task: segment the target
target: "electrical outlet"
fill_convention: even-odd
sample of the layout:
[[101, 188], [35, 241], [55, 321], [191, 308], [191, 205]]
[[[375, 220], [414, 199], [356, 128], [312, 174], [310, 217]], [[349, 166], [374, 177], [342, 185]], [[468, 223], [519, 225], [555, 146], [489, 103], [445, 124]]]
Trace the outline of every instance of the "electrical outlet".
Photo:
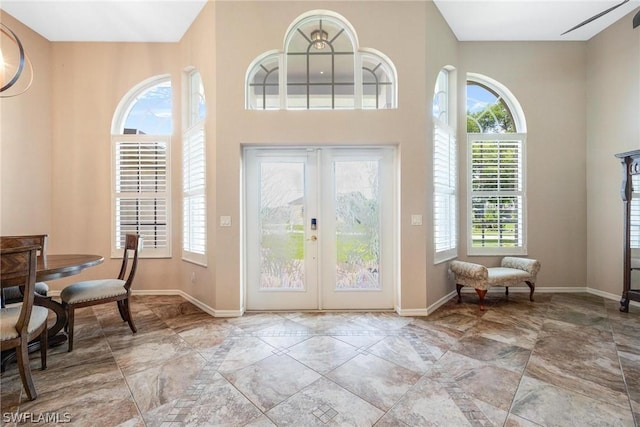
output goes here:
[[421, 226], [422, 224], [422, 215], [416, 214], [412, 215], [411, 216], [411, 225], [414, 226]]
[[232, 223], [232, 221], [231, 216], [220, 216], [220, 226], [223, 227], [231, 227]]

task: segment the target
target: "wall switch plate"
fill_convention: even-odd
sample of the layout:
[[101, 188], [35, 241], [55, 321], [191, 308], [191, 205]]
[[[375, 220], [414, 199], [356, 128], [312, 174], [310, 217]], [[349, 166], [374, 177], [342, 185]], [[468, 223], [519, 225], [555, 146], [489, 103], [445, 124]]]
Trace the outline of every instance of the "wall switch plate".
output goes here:
[[411, 225], [414, 226], [421, 226], [422, 224], [422, 215], [416, 214], [412, 215], [411, 216]]
[[231, 216], [220, 216], [220, 226], [223, 227], [231, 227], [232, 223]]

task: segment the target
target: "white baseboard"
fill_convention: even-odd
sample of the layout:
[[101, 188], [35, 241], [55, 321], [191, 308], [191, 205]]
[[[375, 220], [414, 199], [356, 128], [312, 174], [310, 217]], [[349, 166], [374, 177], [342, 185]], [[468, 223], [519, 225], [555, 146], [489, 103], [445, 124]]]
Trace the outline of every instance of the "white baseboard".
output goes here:
[[[588, 293], [603, 297], [608, 299], [617, 301], [619, 302], [621, 298], [621, 295], [618, 295], [607, 292], [592, 288], [587, 288]], [[630, 306], [639, 307], [640, 309], [640, 302], [632, 301], [630, 301]]]
[[[614, 294], [585, 286], [583, 287], [535, 287], [535, 293], [587, 293], [599, 296], [610, 300], [619, 301], [622, 295]], [[509, 287], [509, 293], [529, 293], [529, 288], [524, 286], [522, 287]], [[502, 287], [494, 287], [488, 290], [488, 293], [495, 293], [499, 292], [504, 293], [506, 288]], [[470, 287], [464, 287], [461, 291], [461, 293], [475, 293], [474, 289]], [[630, 301], [630, 305], [636, 307], [640, 307], [640, 302]], [[455, 296], [456, 292], [452, 292], [451, 296]]]
[[[245, 313], [245, 309], [233, 310], [217, 310], [204, 303], [181, 290], [175, 289], [169, 290], [133, 290], [132, 295], [179, 295], [214, 317], [240, 317]], [[535, 287], [535, 293], [580, 293], [584, 292], [602, 297], [610, 300], [619, 301], [622, 296], [619, 295], [584, 286], [585, 287]], [[457, 292], [454, 290], [426, 308], [410, 309], [403, 309], [399, 306], [395, 306], [395, 312], [400, 316], [411, 316], [416, 317], [427, 316], [431, 314], [451, 299], [457, 296]], [[509, 293], [529, 293], [529, 287], [509, 287]], [[505, 293], [505, 287], [494, 287], [488, 290], [488, 293]], [[475, 289], [468, 287], [464, 287], [460, 292], [466, 294], [471, 293], [475, 293]], [[55, 297], [59, 297], [61, 291], [57, 290], [49, 290], [48, 295]], [[640, 302], [630, 301], [630, 305], [636, 307], [640, 308]]]
[[[244, 314], [244, 310], [217, 310], [204, 303], [181, 290], [175, 289], [168, 290], [133, 290], [131, 294], [139, 296], [146, 295], [160, 296], [171, 295], [177, 295], [182, 297], [210, 315], [214, 317], [239, 317]], [[59, 297], [61, 290], [50, 290], [47, 295], [54, 297]]]
[[450, 300], [457, 295], [456, 291], [452, 291], [452, 292], [441, 298], [439, 300], [427, 307], [428, 314], [432, 314], [434, 312], [439, 308]]
[[[535, 293], [573, 293], [588, 292], [588, 287], [535, 287]], [[530, 289], [526, 286], [520, 287], [509, 287], [509, 293], [529, 293]], [[489, 289], [487, 293], [505, 293], [505, 287], [500, 287], [496, 286]], [[461, 293], [476, 293], [475, 289], [465, 286], [461, 291]], [[451, 295], [456, 294], [455, 290], [450, 296]]]
[[403, 316], [416, 316], [414, 317], [423, 316], [427, 316], [430, 312], [426, 309], [402, 309], [401, 307], [397, 306], [396, 305], [395, 310], [395, 311], [398, 315]]

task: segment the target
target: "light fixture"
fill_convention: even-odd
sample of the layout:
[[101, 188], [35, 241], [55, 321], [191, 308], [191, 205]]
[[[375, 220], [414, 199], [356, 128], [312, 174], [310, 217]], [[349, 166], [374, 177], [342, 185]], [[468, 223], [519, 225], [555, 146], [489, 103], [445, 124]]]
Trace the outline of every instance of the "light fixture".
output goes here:
[[311, 41], [313, 42], [313, 46], [318, 50], [321, 50], [325, 48], [327, 40], [328, 40], [328, 33], [321, 29], [320, 29], [313, 31], [311, 34]]
[[[0, 37], [2, 40], [0, 43], [0, 98], [7, 98], [16, 96], [21, 94], [30, 88], [33, 80], [33, 71], [31, 62], [27, 55], [21, 42], [17, 35], [8, 27], [4, 24], [0, 22]], [[28, 76], [23, 76], [26, 64], [28, 71]]]

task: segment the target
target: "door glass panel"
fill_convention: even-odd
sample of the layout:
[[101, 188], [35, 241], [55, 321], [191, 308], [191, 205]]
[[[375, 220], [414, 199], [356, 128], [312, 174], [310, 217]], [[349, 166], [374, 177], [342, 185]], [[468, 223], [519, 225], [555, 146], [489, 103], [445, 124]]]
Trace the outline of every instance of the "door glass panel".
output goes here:
[[381, 284], [379, 278], [380, 256], [380, 208], [379, 185], [379, 162], [374, 160], [362, 161], [334, 161], [336, 233], [336, 252], [337, 256], [336, 271], [336, 289], [348, 290], [359, 289], [381, 289]]
[[303, 162], [264, 162], [261, 164], [260, 213], [260, 289], [304, 289], [304, 188], [305, 166]]

